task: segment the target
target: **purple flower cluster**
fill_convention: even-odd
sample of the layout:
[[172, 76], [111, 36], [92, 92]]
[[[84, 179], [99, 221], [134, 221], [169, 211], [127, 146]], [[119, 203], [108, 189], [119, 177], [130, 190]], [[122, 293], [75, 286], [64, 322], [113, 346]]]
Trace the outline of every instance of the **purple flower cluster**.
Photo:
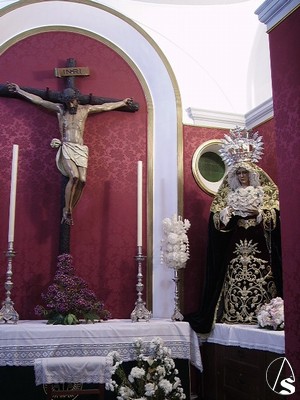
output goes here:
[[[38, 305], [34, 308], [36, 314], [47, 318], [50, 323], [70, 324], [77, 323], [80, 318], [93, 321], [96, 320], [106, 320], [110, 318], [110, 312], [104, 309], [104, 303], [98, 300], [94, 292], [89, 289], [86, 282], [75, 274], [75, 269], [73, 265], [73, 257], [69, 254], [61, 254], [58, 258], [57, 270], [55, 274], [53, 282], [48, 288], [46, 292], [41, 295], [43, 301], [45, 305]], [[67, 315], [72, 315], [72, 318], [66, 319]]]

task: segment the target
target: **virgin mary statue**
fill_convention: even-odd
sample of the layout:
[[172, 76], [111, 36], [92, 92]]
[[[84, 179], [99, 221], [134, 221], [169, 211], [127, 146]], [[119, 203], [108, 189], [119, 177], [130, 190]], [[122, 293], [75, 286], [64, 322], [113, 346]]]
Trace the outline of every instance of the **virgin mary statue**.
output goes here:
[[263, 152], [262, 138], [256, 133], [236, 127], [223, 139], [220, 153], [222, 158], [228, 165], [228, 171], [213, 201], [210, 209], [207, 258], [205, 281], [202, 299], [199, 309], [195, 312], [185, 316], [185, 320], [189, 322], [193, 329], [204, 336], [210, 333], [216, 322], [232, 324], [257, 324], [256, 312], [261, 305], [269, 302], [274, 297], [282, 297], [282, 278], [279, 203], [278, 188], [269, 176], [256, 164], [261, 157]]

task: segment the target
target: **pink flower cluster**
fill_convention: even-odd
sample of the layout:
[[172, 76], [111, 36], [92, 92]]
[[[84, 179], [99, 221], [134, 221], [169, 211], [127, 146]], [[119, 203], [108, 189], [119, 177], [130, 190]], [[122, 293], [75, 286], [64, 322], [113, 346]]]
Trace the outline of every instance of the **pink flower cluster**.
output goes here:
[[257, 317], [258, 323], [260, 327], [269, 329], [278, 330], [284, 330], [284, 300], [280, 297], [273, 298], [268, 304], [262, 305], [257, 312]]

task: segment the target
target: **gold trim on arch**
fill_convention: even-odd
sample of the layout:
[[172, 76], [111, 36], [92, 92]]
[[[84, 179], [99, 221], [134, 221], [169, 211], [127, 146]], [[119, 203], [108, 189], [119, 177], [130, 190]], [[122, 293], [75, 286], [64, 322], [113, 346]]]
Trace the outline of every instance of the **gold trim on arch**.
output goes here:
[[[19, 41], [29, 36], [44, 32], [58, 31], [62, 31], [78, 33], [93, 38], [98, 41], [105, 44], [116, 52], [128, 63], [135, 73], [144, 91], [147, 104], [147, 142], [148, 146], [147, 161], [147, 177], [148, 181], [147, 186], [147, 281], [146, 298], [147, 308], [152, 311], [153, 299], [153, 217], [153, 162], [154, 158], [153, 143], [153, 132], [154, 128], [153, 119], [153, 105], [149, 89], [142, 74], [133, 61], [118, 47], [108, 40], [97, 34], [81, 28], [51, 25], [53, 26], [41, 27], [32, 29], [15, 36], [0, 46], [0, 55], [8, 48]], [[142, 35], [155, 50], [159, 56], [167, 71], [174, 90], [174, 96], [176, 101], [177, 125], [177, 172], [178, 214], [183, 215], [183, 136], [182, 115], [182, 109], [181, 98], [177, 81], [172, 69], [166, 57], [160, 48], [152, 38], [137, 24], [129, 18], [117, 11], [109, 7], [86, 0], [71, 0], [71, 2], [85, 5], [100, 9], [112, 14], [126, 22]], [[44, 0], [36, 0], [32, 1], [24, 0], [7, 6], [0, 10], [0, 17], [12, 11], [21, 7], [44, 2]], [[70, 2], [69, 0], [60, 0], [63, 2]]]

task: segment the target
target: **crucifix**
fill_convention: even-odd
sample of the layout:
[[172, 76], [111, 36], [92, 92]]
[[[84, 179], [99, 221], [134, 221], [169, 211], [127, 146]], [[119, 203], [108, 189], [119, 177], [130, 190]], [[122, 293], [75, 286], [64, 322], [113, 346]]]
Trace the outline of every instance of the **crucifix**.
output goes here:
[[138, 104], [133, 102], [131, 98], [120, 100], [96, 97], [91, 94], [87, 95], [81, 95], [75, 86], [75, 77], [90, 75], [87, 67], [76, 67], [76, 61], [68, 58], [66, 68], [55, 68], [55, 76], [66, 78], [66, 87], [62, 93], [50, 91], [48, 87], [45, 91], [22, 88], [12, 82], [6, 85], [6, 90], [0, 84], [0, 95], [16, 96], [17, 95], [47, 109], [56, 113], [58, 117], [60, 137], [52, 139], [51, 146], [57, 149], [56, 163], [58, 168], [64, 177], [63, 190], [64, 193], [61, 220], [60, 245], [60, 254], [65, 253], [70, 253], [70, 228], [73, 223], [73, 210], [80, 198], [86, 181], [86, 175], [88, 163], [88, 148], [84, 143], [83, 138], [85, 122], [89, 114], [115, 110], [133, 112], [138, 110]]

